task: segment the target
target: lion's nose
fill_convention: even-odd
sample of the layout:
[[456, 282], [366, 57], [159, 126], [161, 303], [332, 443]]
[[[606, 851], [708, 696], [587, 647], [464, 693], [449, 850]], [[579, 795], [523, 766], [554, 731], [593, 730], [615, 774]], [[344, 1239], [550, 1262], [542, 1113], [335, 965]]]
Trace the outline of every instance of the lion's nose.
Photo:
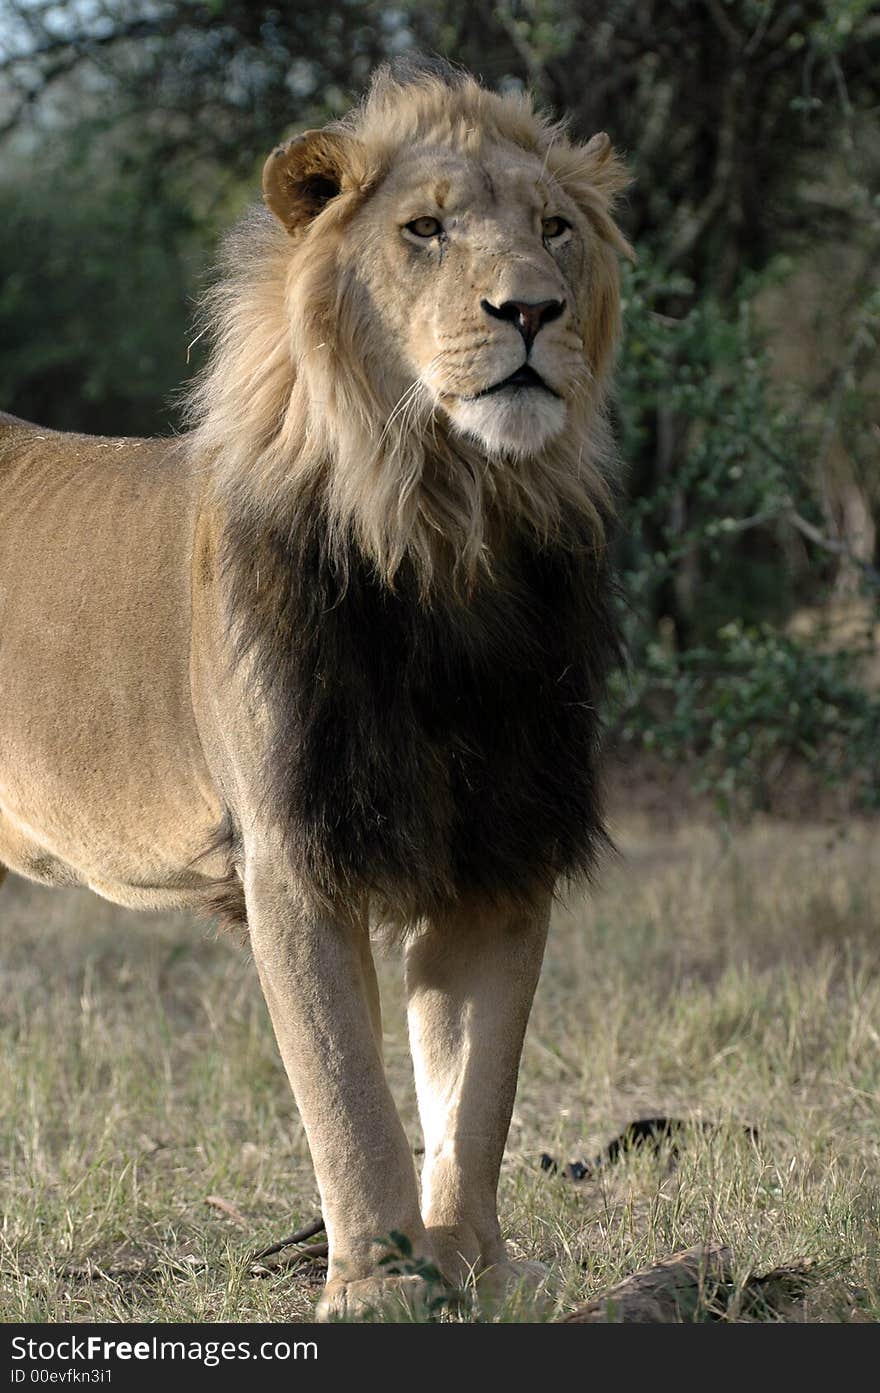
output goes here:
[[558, 300], [549, 300], [533, 303], [514, 300], [508, 300], [499, 305], [495, 305], [483, 298], [481, 305], [485, 312], [493, 317], [513, 323], [522, 335], [528, 351], [542, 326], [560, 317], [564, 310], [565, 302]]

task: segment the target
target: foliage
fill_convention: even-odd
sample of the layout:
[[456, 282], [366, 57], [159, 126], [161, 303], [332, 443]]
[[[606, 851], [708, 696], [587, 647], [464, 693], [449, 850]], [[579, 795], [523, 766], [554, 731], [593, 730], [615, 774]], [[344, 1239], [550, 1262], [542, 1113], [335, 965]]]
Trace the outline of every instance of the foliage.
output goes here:
[[412, 1242], [406, 1234], [394, 1230], [385, 1238], [383, 1255], [379, 1260], [379, 1267], [383, 1268], [388, 1276], [399, 1276], [417, 1278], [424, 1283], [424, 1296], [420, 1304], [425, 1315], [430, 1318], [436, 1318], [445, 1309], [454, 1304], [455, 1299], [436, 1264], [414, 1254]]
[[7, 271], [0, 281], [0, 397], [6, 410], [57, 428], [137, 435], [170, 428], [169, 397], [186, 372], [186, 352], [195, 267], [208, 253], [185, 205], [153, 197], [136, 183], [105, 176], [92, 160], [56, 161], [35, 171], [16, 169], [0, 189], [5, 215], [0, 221], [0, 263]]
[[677, 761], [685, 749], [696, 755], [700, 787], [712, 792], [721, 811], [728, 814], [745, 800], [767, 806], [774, 786], [796, 756], [804, 759], [828, 784], [850, 781], [862, 805], [880, 808], [876, 763], [880, 739], [880, 700], [860, 686], [853, 652], [822, 652], [766, 625], [750, 628], [737, 621], [721, 628], [713, 645], [698, 645], [679, 652], [652, 640], [619, 693], [616, 719], [622, 738]]
[[[799, 509], [812, 510], [811, 488], [803, 466], [812, 446], [797, 414], [772, 390], [767, 350], [753, 314], [754, 280], [748, 280], [732, 306], [723, 307], [711, 294], [695, 300], [678, 318], [660, 312], [655, 306], [692, 289], [681, 277], [665, 277], [645, 258], [638, 270], [624, 275], [625, 337], [618, 375], [618, 434], [624, 466], [631, 462], [623, 548], [626, 591], [635, 605], [652, 603], [678, 615], [681, 639], [701, 637], [737, 617], [782, 616], [792, 604], [792, 568], [781, 523]], [[663, 594], [672, 585], [678, 590], [674, 598]]]
[[[619, 432], [624, 460], [639, 460], [660, 425], [655, 451], [672, 438], [679, 440], [679, 455], [663, 459], [652, 489], [634, 487], [625, 514], [620, 545], [624, 625], [630, 657], [629, 672], [616, 678], [610, 710], [611, 723], [621, 741], [680, 761], [684, 751], [696, 756], [699, 786], [712, 792], [724, 812], [750, 799], [767, 804], [773, 783], [800, 757], [825, 782], [849, 781], [862, 803], [880, 807], [880, 695], [864, 689], [863, 674], [870, 639], [828, 652], [786, 634], [784, 623], [794, 606], [824, 593], [823, 554], [803, 534], [823, 540], [816, 503], [803, 463], [816, 449], [810, 431], [772, 387], [767, 349], [753, 319], [754, 282], [746, 282], [734, 311], [725, 313], [711, 296], [698, 301], [678, 320], [654, 310], [655, 303], [689, 288], [663, 279], [648, 262], [626, 278], [627, 333], [619, 374]], [[880, 580], [872, 568], [865, 568], [866, 584]], [[680, 616], [677, 633], [669, 611]]]

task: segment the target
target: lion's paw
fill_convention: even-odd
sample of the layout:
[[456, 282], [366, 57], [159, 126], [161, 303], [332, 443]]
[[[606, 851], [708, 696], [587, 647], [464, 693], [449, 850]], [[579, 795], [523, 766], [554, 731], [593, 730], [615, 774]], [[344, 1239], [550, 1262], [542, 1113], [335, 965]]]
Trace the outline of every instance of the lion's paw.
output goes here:
[[436, 1286], [417, 1275], [377, 1276], [354, 1280], [335, 1278], [328, 1281], [316, 1308], [316, 1318], [320, 1321], [407, 1321], [426, 1317], [430, 1312], [432, 1302], [436, 1296]]

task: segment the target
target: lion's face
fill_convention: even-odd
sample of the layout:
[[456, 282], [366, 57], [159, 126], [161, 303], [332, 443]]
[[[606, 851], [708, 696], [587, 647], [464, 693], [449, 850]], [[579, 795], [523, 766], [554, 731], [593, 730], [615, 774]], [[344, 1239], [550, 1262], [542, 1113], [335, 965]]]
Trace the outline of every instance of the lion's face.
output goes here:
[[[368, 106], [359, 129], [308, 132], [271, 156], [263, 178], [267, 204], [296, 237], [300, 250], [298, 296], [291, 308], [307, 326], [300, 354], [310, 374], [309, 358], [331, 338], [341, 359], [361, 359], [372, 380], [370, 391], [390, 422], [416, 425], [436, 417], [493, 457], [531, 458], [573, 426], [579, 404], [600, 394], [617, 323], [617, 278], [612, 245], [626, 247], [607, 213], [611, 199], [623, 180], [606, 135], [577, 147], [542, 126], [530, 111], [470, 85], [455, 93], [433, 90], [404, 94], [390, 108]], [[326, 305], [318, 327], [303, 300]], [[412, 130], [400, 127], [401, 111], [409, 114]]]
[[489, 453], [522, 456], [534, 454], [564, 430], [572, 405], [588, 384], [590, 370], [582, 326], [589, 309], [591, 255], [595, 239], [585, 217], [533, 154], [501, 145], [475, 159], [450, 150], [416, 149], [399, 162], [354, 221], [350, 230], [357, 276], [367, 291], [368, 312], [382, 322], [381, 341], [394, 345], [401, 412], [429, 400], [460, 433], [478, 441]]

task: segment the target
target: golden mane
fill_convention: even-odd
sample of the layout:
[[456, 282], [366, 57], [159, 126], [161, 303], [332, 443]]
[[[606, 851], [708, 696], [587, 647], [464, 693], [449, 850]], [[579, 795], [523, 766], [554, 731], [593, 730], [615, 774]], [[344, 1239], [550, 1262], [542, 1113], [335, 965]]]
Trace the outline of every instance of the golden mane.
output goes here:
[[[545, 540], [583, 537], [585, 518], [599, 547], [610, 508], [610, 444], [605, 409], [606, 382], [620, 321], [616, 251], [630, 252], [610, 213], [615, 198], [628, 181], [605, 136], [578, 147], [560, 124], [536, 112], [528, 96], [492, 94], [465, 73], [442, 76], [423, 70], [402, 81], [386, 66], [378, 71], [364, 103], [325, 132], [327, 141], [345, 141], [346, 170], [340, 193], [292, 235], [265, 210], [252, 211], [225, 243], [219, 279], [203, 305], [203, 323], [213, 345], [210, 361], [190, 390], [187, 405], [192, 447], [209, 465], [219, 500], [235, 514], [291, 517], [304, 497], [323, 501], [330, 542], [349, 534], [389, 584], [408, 556], [426, 594], [441, 573], [471, 585], [480, 571], [491, 572], [494, 531], [515, 517]], [[485, 145], [503, 141], [535, 154], [586, 214], [597, 234], [586, 348], [586, 377], [563, 435], [532, 458], [489, 457], [478, 445], [455, 435], [418, 389], [401, 398], [382, 377], [383, 348], [345, 257], [347, 227], [402, 151], [419, 141], [477, 154]]]

